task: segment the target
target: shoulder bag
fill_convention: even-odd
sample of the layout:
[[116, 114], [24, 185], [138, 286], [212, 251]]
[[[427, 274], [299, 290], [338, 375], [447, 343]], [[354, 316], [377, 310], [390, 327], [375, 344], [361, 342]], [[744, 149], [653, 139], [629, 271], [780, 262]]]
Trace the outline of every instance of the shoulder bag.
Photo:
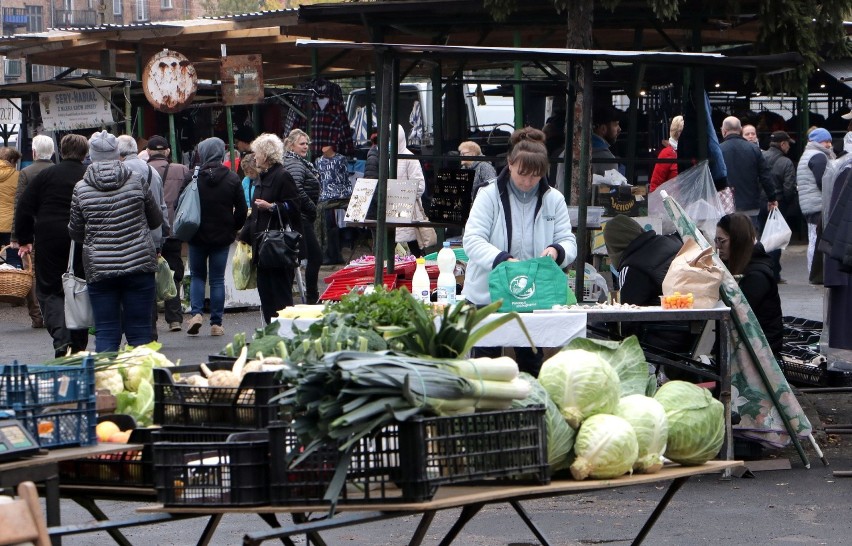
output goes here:
[[258, 265], [264, 268], [273, 269], [287, 268], [294, 269], [298, 266], [301, 234], [291, 229], [289, 225], [284, 223], [279, 209], [276, 205], [276, 211], [281, 229], [270, 229], [271, 222], [273, 217], [270, 217], [265, 230], [257, 235]]
[[73, 268], [73, 262], [75, 247], [75, 243], [72, 239], [70, 249], [67, 270], [62, 276], [62, 283], [64, 294], [64, 311], [66, 328], [70, 330], [85, 329], [94, 326], [93, 312], [88, 292], [86, 280], [75, 276]]
[[191, 182], [183, 191], [180, 195], [175, 211], [175, 215], [172, 236], [184, 241], [189, 241], [194, 237], [200, 227], [201, 217], [201, 208], [200, 197], [198, 189], [198, 178], [200, 167], [196, 167], [193, 174]]

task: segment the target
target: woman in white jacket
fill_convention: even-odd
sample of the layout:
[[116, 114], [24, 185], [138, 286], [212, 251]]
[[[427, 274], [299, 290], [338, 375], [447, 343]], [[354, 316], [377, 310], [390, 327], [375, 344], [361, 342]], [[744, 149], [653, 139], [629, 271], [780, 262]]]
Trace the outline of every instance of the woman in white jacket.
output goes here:
[[[412, 220], [417, 221], [424, 221], [429, 219], [424, 214], [421, 198], [425, 190], [425, 178], [419, 160], [415, 159], [402, 159], [398, 157], [396, 179], [403, 180], [417, 180], [417, 203]], [[416, 239], [416, 227], [405, 227], [396, 229], [395, 239], [397, 243], [407, 243], [412, 254], [419, 257], [422, 253]], [[407, 148], [407, 140], [405, 132], [402, 126], [398, 126], [398, 140], [397, 155], [413, 153]]]
[[[463, 245], [469, 259], [463, 292], [469, 302], [482, 306], [491, 303], [488, 285], [489, 274], [499, 263], [549, 256], [563, 269], [576, 259], [577, 249], [564, 196], [557, 190], [550, 187], [545, 176], [549, 169], [544, 132], [530, 127], [515, 131], [511, 139], [513, 146], [507, 158], [508, 166], [495, 181], [480, 189], [474, 202], [465, 229]], [[542, 351], [534, 355], [530, 349], [517, 347], [515, 351], [517, 361], [522, 370], [536, 376], [542, 360]], [[500, 348], [475, 348], [475, 356], [499, 356]]]

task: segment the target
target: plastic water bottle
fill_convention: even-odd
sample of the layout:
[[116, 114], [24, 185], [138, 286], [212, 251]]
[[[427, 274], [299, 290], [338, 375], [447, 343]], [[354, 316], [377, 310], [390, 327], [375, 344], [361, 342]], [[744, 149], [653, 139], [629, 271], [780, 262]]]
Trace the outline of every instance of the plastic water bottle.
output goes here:
[[456, 262], [456, 257], [448, 242], [444, 241], [442, 249], [438, 252], [437, 261], [439, 272], [437, 283], [437, 303], [451, 305], [456, 302], [456, 280], [454, 275], [454, 271]]
[[412, 280], [412, 293], [415, 298], [425, 303], [429, 303], [431, 300], [430, 279], [426, 270], [424, 258], [416, 258], [416, 268]]

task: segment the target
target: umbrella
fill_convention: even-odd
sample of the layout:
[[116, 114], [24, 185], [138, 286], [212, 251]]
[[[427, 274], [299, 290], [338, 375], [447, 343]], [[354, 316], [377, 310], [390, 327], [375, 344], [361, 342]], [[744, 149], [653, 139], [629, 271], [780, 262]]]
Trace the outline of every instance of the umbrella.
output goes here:
[[[732, 318], [735, 328], [731, 329], [728, 344], [732, 391], [731, 396], [733, 410], [739, 413], [742, 422], [733, 429], [736, 436], [753, 440], [775, 447], [783, 447], [793, 442], [806, 467], [810, 466], [798, 438], [808, 437], [821, 459], [825, 461], [812, 435], [812, 426], [786, 380], [771, 350], [758, 321], [736, 281], [715, 253], [714, 261], [724, 273], [720, 290], [723, 300], [732, 310]], [[711, 245], [676, 200], [664, 193], [663, 202], [666, 210], [681, 237], [694, 239], [703, 250]]]

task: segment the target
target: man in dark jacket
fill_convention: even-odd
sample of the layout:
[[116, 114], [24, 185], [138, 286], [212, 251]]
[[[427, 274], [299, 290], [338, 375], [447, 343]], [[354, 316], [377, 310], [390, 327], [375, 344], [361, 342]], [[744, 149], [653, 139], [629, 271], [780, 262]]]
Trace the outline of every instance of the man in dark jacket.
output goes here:
[[736, 210], [745, 214], [751, 218], [759, 234], [763, 227], [759, 225], [759, 217], [760, 209], [764, 208], [761, 198], [760, 189], [764, 190], [768, 202], [766, 206], [770, 209], [778, 205], [775, 186], [772, 182], [769, 169], [761, 151], [755, 144], [745, 140], [742, 135], [742, 126], [740, 120], [733, 116], [724, 119], [721, 129], [723, 141], [720, 145], [727, 169], [727, 183], [733, 190]]
[[[762, 153], [770, 172], [771, 178], [776, 189], [779, 206], [783, 216], [788, 220], [790, 213], [790, 208], [793, 203], [798, 204], [798, 199], [796, 189], [796, 170], [791, 159], [787, 157], [791, 144], [796, 142], [784, 131], [776, 131], [770, 135], [770, 147]], [[785, 283], [780, 276], [781, 268], [780, 259], [782, 250], [778, 249], [769, 253], [774, 263], [773, 268], [775, 272], [775, 280], [780, 283]], [[760, 224], [764, 224], [769, 212], [762, 212]]]
[[[225, 297], [224, 278], [230, 247], [247, 216], [247, 207], [240, 178], [221, 163], [225, 150], [225, 144], [221, 139], [213, 137], [200, 142], [197, 149], [199, 160], [198, 188], [201, 205], [201, 222], [197, 233], [189, 242], [189, 262], [191, 274], [190, 299], [191, 307], [187, 330], [188, 335], [197, 335], [203, 323], [202, 313], [205, 296], [205, 287], [209, 276], [210, 294], [210, 335], [215, 336], [225, 335], [222, 324]], [[191, 177], [185, 181], [185, 186], [190, 183]]]
[[[63, 137], [60, 143], [61, 162], [47, 168], [32, 179], [21, 196], [16, 209], [15, 230], [20, 247], [19, 253], [23, 255], [32, 251], [34, 240], [38, 245], [38, 251], [35, 255], [35, 267], [38, 272], [35, 281], [35, 291], [41, 307], [45, 327], [52, 338], [56, 357], [64, 356], [69, 348], [74, 352], [85, 350], [89, 341], [87, 329], [69, 330], [65, 327], [64, 294], [61, 279], [67, 268], [71, 242], [68, 227], [72, 194], [76, 183], [83, 178], [87, 168], [82, 163], [88, 152], [88, 142], [84, 136], [70, 134]], [[74, 259], [75, 274], [81, 278], [85, 276], [82, 265], [82, 245], [76, 245]]]
[[[147, 148], [149, 156], [148, 163], [160, 176], [163, 182], [163, 194], [169, 220], [168, 224], [172, 225], [174, 221], [175, 210], [184, 182], [189, 176], [189, 170], [184, 164], [170, 162], [170, 155], [171, 151], [168, 142], [163, 136], [154, 135], [148, 141]], [[164, 302], [164, 315], [170, 331], [180, 331], [182, 327], [183, 317], [181, 306], [181, 284], [184, 274], [184, 265], [182, 255], [182, 241], [174, 237], [167, 237], [163, 243], [161, 254], [174, 273], [174, 279], [177, 290], [177, 296]]]

